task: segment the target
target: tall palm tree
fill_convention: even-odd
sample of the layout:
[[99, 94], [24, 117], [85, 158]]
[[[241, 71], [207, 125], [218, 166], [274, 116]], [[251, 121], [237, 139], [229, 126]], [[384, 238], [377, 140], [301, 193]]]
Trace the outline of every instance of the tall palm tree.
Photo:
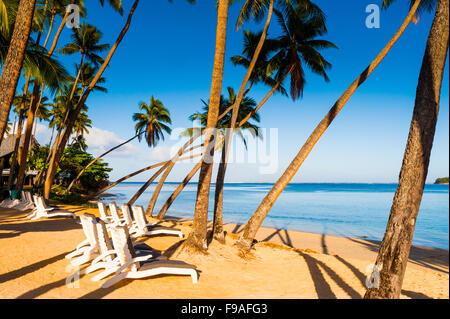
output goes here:
[[[399, 177], [399, 184], [395, 194], [386, 231], [377, 256], [376, 263], [379, 272], [379, 288], [366, 290], [365, 298], [399, 298], [406, 269], [414, 231], [426, 180], [439, 109], [441, 87], [449, 43], [449, 0], [426, 0], [421, 3], [420, 11], [432, 11], [436, 5], [435, 16], [429, 34], [417, 86], [415, 104], [407, 142]], [[385, 8], [392, 4], [393, 0], [386, 0], [382, 3]]]
[[199, 178], [193, 225], [193, 230], [185, 242], [185, 247], [200, 250], [206, 249], [207, 221], [209, 198], [210, 185], [213, 165], [214, 149], [214, 143], [216, 136], [216, 127], [218, 119], [223, 76], [224, 61], [225, 55], [228, 16], [229, 0], [218, 0], [218, 11], [216, 35], [216, 44], [209, 106], [202, 161]]
[[8, 121], [10, 110], [20, 76], [26, 49], [31, 30], [35, 4], [36, 0], [20, 0], [15, 23], [14, 29], [6, 58], [2, 69], [2, 73], [0, 79], [0, 144], [1, 144]]
[[284, 172], [264, 198], [245, 226], [242, 234], [236, 244], [244, 251], [249, 251], [252, 246], [255, 236], [264, 219], [283, 190], [294, 176], [317, 142], [352, 95], [360, 85], [362, 85], [387, 54], [412, 20], [421, 1], [422, 0], [416, 0], [404, 21], [393, 37], [373, 61], [366, 69], [347, 89], [317, 126], [308, 138], [306, 142]]
[[[159, 140], [164, 140], [164, 132], [171, 135], [171, 129], [169, 126], [171, 123], [170, 113], [160, 100], [156, 99], [152, 96], [150, 99], [150, 104], [143, 102], [140, 103], [139, 107], [142, 113], [135, 113], [133, 116], [133, 121], [137, 122], [135, 126], [136, 135], [137, 135], [140, 142], [144, 135], [144, 137], [149, 147], [155, 147]], [[147, 181], [128, 202], [128, 205], [133, 205], [136, 199], [145, 191], [152, 181]]]

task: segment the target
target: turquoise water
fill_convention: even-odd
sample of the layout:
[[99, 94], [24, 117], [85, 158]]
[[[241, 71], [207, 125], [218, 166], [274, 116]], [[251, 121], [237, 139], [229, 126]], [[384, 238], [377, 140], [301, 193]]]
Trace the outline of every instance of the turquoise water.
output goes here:
[[[397, 184], [325, 184], [305, 183], [303, 184], [289, 184], [281, 195], [264, 221], [263, 226], [348, 237], [366, 237], [373, 240], [382, 240]], [[413, 244], [423, 246], [449, 249], [449, 185], [426, 185], [413, 239]], [[224, 191], [224, 221], [231, 223], [246, 223], [273, 184], [237, 183], [225, 184]], [[180, 217], [193, 218], [197, 188], [197, 184], [193, 183], [188, 185], [168, 210], [167, 215]], [[108, 191], [119, 196], [114, 199], [118, 204], [122, 204], [132, 197], [143, 183], [122, 183]], [[166, 183], [161, 193], [154, 212], [158, 212], [160, 208], [178, 184], [174, 183]], [[146, 207], [156, 184], [154, 184], [137, 200], [136, 205], [142, 205]], [[212, 190], [210, 200], [210, 212], [213, 208], [213, 198], [214, 190]], [[112, 199], [105, 198], [105, 203]]]

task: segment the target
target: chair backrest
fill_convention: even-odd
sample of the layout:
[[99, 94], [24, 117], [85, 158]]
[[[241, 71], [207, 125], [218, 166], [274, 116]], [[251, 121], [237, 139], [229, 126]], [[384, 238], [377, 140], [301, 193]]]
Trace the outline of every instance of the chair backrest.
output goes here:
[[126, 226], [116, 226], [111, 228], [111, 233], [113, 244], [121, 265], [125, 264], [132, 259], [136, 257], [136, 254]]
[[116, 203], [114, 201], [110, 203], [109, 206], [111, 214], [115, 222], [119, 223], [120, 222], [120, 218], [117, 207]]
[[[110, 238], [109, 239], [108, 234], [105, 222], [100, 218], [96, 218], [94, 221], [95, 226], [96, 224], [97, 236], [98, 242], [101, 254], [105, 253], [108, 251], [112, 250], [113, 248]], [[108, 256], [107, 259], [110, 260], [112, 259], [112, 256]]]
[[142, 206], [134, 206], [132, 207], [134, 219], [135, 220], [137, 225], [140, 230], [144, 230], [147, 223], [146, 219], [145, 218], [145, 214]]
[[30, 192], [25, 192], [25, 197], [26, 195], [27, 200], [29, 203], [33, 203], [33, 201], [32, 196]]
[[122, 214], [124, 217], [126, 223], [128, 227], [131, 227], [133, 223], [132, 217], [131, 214], [129, 207], [129, 205], [125, 204], [124, 204], [121, 206]]
[[37, 196], [37, 200], [38, 204], [39, 207], [44, 209], [47, 208], [43, 199], [43, 197]]
[[99, 211], [100, 213], [100, 215], [102, 219], [106, 219], [108, 216], [106, 212], [106, 207], [105, 203], [101, 202], [97, 202]]
[[37, 195], [33, 195], [33, 201], [36, 207], [39, 207], [40, 206], [39, 202], [38, 197]]
[[88, 213], [86, 213], [80, 216], [80, 220], [82, 224], [83, 230], [86, 229], [85, 234], [88, 240], [91, 247], [92, 248], [99, 248], [97, 229], [94, 223], [96, 216], [93, 215]]

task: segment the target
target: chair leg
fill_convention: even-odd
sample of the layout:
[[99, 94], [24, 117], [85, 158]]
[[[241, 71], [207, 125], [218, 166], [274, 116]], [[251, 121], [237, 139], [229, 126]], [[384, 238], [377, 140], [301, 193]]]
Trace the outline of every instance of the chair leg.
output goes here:
[[122, 280], [126, 278], [126, 274], [128, 273], [123, 273], [116, 275], [110, 279], [109, 279], [103, 283], [101, 285], [102, 288], [108, 288]]
[[98, 281], [116, 272], [116, 270], [120, 267], [113, 267], [106, 269], [101, 273], [97, 275], [90, 280], [94, 281]]

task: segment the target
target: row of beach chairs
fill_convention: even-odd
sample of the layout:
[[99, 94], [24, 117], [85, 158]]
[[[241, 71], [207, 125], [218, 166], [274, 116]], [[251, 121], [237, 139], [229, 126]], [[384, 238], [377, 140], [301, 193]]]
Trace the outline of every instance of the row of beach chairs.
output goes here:
[[174, 235], [183, 238], [181, 230], [147, 223], [143, 206], [134, 206], [130, 209], [129, 205], [121, 205], [122, 217], [114, 201], [109, 204], [110, 215], [107, 214], [106, 204], [99, 202], [98, 206], [101, 218], [88, 213], [81, 215], [80, 220], [86, 239], [78, 245], [75, 250], [66, 256], [73, 266], [89, 265], [81, 270], [80, 273], [89, 273], [100, 270], [103, 271], [90, 279], [94, 281], [98, 281], [112, 275], [112, 277], [101, 284], [102, 288], [107, 288], [126, 278], [141, 278], [167, 274], [171, 275], [190, 275], [194, 284], [198, 282], [198, 274], [195, 266], [182, 261], [170, 260], [156, 252], [149, 246], [143, 243], [135, 243], [134, 239], [141, 236], [166, 235]]
[[69, 217], [76, 218], [76, 215], [74, 213], [60, 209], [56, 206], [50, 206], [46, 205], [44, 200], [42, 196], [33, 195], [27, 191], [21, 191], [21, 199], [14, 199], [8, 198], [0, 202], [0, 207], [9, 208], [25, 211], [31, 209], [33, 211], [26, 217], [32, 220], [43, 218], [58, 217]]
[[21, 199], [11, 199], [11, 194], [8, 190], [9, 194], [9, 197], [0, 202], [0, 207], [17, 209], [19, 210], [23, 210], [34, 209], [35, 205], [33, 201], [32, 196], [30, 192], [22, 191], [21, 192]]

